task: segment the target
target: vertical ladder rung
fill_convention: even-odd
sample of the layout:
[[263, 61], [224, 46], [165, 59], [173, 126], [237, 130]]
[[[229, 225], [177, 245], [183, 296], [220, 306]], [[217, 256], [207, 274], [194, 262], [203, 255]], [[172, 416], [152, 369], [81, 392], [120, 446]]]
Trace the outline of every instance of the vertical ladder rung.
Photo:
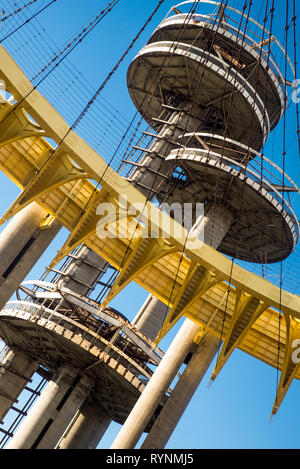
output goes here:
[[11, 410], [13, 410], [18, 413], [24, 416], [27, 416], [28, 415], [27, 412], [25, 412], [13, 406], [12, 405]]
[[24, 389], [30, 392], [35, 395], [40, 396], [40, 392], [30, 388], [26, 386]]
[[15, 435], [14, 434], [7, 431], [1, 428], [0, 427], [0, 431], [11, 438]]

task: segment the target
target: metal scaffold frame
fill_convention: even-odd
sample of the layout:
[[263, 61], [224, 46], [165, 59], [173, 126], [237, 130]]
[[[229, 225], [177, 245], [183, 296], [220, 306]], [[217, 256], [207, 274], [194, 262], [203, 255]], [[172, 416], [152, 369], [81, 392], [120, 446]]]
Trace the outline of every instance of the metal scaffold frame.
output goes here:
[[[21, 409], [13, 405], [4, 420], [8, 422], [11, 417], [12, 421], [7, 429], [4, 428], [5, 426], [4, 422], [0, 422], [0, 432], [4, 435], [0, 440], [0, 449], [4, 448], [9, 440], [13, 437], [15, 431], [22, 421], [27, 415], [30, 409], [43, 390], [51, 376], [51, 375], [48, 371], [41, 367], [40, 366], [36, 373], [36, 376], [40, 376], [33, 389], [27, 386], [23, 389], [29, 393], [28, 397]], [[13, 414], [18, 414], [13, 418]], [[29, 382], [33, 382], [30, 379]]]

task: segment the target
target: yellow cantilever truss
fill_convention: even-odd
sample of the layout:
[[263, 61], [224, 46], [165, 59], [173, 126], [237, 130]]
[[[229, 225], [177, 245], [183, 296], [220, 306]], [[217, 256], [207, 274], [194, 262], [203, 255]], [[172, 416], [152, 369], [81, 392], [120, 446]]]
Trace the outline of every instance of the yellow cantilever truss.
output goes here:
[[[120, 275], [105, 301], [105, 305], [130, 282], [134, 281], [168, 305], [170, 309], [157, 341], [161, 339], [180, 317], [186, 316], [216, 335], [221, 336], [224, 341], [214, 375], [218, 373], [236, 347], [274, 367], [278, 364], [282, 371], [275, 406], [282, 399], [293, 377], [300, 378], [300, 369], [292, 364], [292, 344], [300, 335], [300, 297], [280, 289], [264, 279], [240, 267], [218, 252], [197, 240], [193, 240], [193, 248], [186, 244], [187, 232], [182, 226], [148, 202], [142, 194], [109, 167], [105, 161], [82, 139], [78, 136], [40, 93], [32, 85], [4, 48], [0, 46], [0, 79], [4, 80], [8, 91], [13, 94], [19, 105], [16, 110], [4, 100], [0, 107], [0, 146], [0, 169], [12, 179], [23, 191], [3, 218], [3, 222], [34, 199], [72, 233], [54, 261], [59, 261], [79, 244], [84, 242], [120, 271]], [[104, 223], [97, 211], [99, 204], [109, 202], [114, 206], [117, 216], [118, 237], [99, 237], [95, 230]], [[143, 214], [149, 230], [160, 233], [157, 239], [143, 237], [144, 229], [135, 218], [127, 215], [119, 198], [120, 194], [126, 201], [127, 206], [138, 204], [145, 207]], [[56, 152], [45, 140], [45, 135], [62, 144]], [[105, 228], [108, 232], [115, 229], [107, 219]], [[278, 357], [278, 331], [281, 321], [280, 348]], [[91, 180], [101, 180], [101, 188], [95, 187]], [[28, 115], [34, 119], [34, 125]]]

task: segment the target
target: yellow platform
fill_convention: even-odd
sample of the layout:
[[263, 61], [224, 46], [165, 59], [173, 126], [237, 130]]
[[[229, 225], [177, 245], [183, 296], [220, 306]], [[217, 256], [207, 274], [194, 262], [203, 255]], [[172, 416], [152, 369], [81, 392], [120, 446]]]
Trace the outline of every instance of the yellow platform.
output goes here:
[[[215, 375], [218, 373], [236, 347], [276, 368], [278, 360], [279, 309], [283, 314], [285, 319], [281, 321], [279, 365], [282, 370], [274, 413], [283, 398], [293, 378], [300, 378], [299, 364], [292, 363], [293, 339], [300, 339], [300, 297], [280, 289], [264, 279], [240, 267], [218, 252], [197, 240], [193, 240], [193, 248], [186, 246], [187, 233], [184, 228], [151, 204], [142, 194], [108, 166], [106, 162], [82, 139], [75, 133], [42, 95], [36, 90], [4, 48], [0, 46], [0, 79], [4, 80], [7, 89], [18, 102], [18, 106], [11, 104], [3, 99], [0, 109], [0, 169], [22, 189], [21, 194], [2, 218], [2, 224], [32, 201], [36, 201], [72, 233], [53, 263], [58, 262], [78, 245], [83, 242], [118, 269], [121, 273], [104, 303], [106, 304], [133, 280], [171, 308], [158, 338], [157, 343], [182, 316], [186, 316], [216, 335], [224, 340]], [[121, 237], [101, 239], [96, 235], [96, 228], [105, 220], [96, 213], [98, 205], [103, 202], [114, 203], [118, 217], [118, 230]], [[129, 217], [119, 202], [119, 195], [126, 198], [127, 207], [139, 202], [144, 207], [143, 220], [151, 230], [157, 229], [161, 236], [157, 239], [143, 238], [143, 227], [133, 216]], [[56, 152], [44, 138], [49, 137], [59, 144]], [[90, 181], [97, 181], [99, 188]], [[108, 230], [112, 230], [113, 226], [109, 225]]]

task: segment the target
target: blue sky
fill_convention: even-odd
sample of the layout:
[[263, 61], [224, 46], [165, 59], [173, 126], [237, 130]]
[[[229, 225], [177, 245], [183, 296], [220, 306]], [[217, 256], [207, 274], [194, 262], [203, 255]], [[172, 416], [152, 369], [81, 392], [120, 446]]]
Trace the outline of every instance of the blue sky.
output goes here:
[[[300, 412], [300, 382], [294, 381], [276, 417], [269, 424], [269, 420], [276, 389], [277, 371], [240, 351], [236, 350], [210, 389], [207, 387], [212, 367], [207, 374], [168, 444], [167, 448], [299, 448], [298, 419]], [[157, 0], [121, 0], [115, 8], [68, 58], [68, 62], [43, 83], [40, 89], [70, 123], [75, 119], [92, 93], [103, 81], [157, 4]], [[61, 49], [107, 2], [96, 0], [58, 0], [39, 19], [4, 43], [31, 79], [49, 60], [52, 51]], [[122, 135], [135, 112], [126, 87], [126, 72], [130, 62], [172, 5], [173, 1], [167, 0], [161, 8], [107, 86], [97, 104], [79, 128], [79, 133], [95, 146], [106, 160], [110, 159], [119, 139], [102, 145], [101, 132], [107, 135]], [[299, 159], [296, 135], [295, 106], [291, 105], [288, 112], [287, 127], [287, 147], [286, 168], [294, 179], [299, 182]], [[131, 320], [147, 296], [147, 292], [131, 284], [112, 304]], [[264, 153], [278, 164], [282, 164], [282, 142], [283, 128], [282, 121], [270, 137]], [[30, 274], [28, 278], [39, 278], [67, 236], [67, 232], [63, 230]], [[3, 214], [18, 194], [18, 189], [4, 175], [0, 174], [1, 194], [0, 209]], [[284, 36], [284, 22], [285, 0], [275, 0], [274, 32], [282, 42]], [[120, 428], [118, 424], [112, 424], [98, 447], [108, 448]], [[250, 16], [261, 21], [264, 13], [261, 2], [255, 1]], [[24, 17], [22, 13], [1, 27], [3, 32], [13, 30], [15, 19], [19, 25]], [[179, 326], [175, 327], [160, 346], [167, 346]], [[42, 0], [26, 11], [27, 15], [48, 2]], [[292, 258], [291, 264], [297, 271], [299, 246]], [[298, 293], [296, 277], [294, 286], [287, 280], [284, 286]], [[243, 1], [233, 0], [228, 2], [232, 7], [241, 8]], [[283, 272], [289, 280], [290, 264], [284, 264]], [[3, 3], [9, 10], [13, 9], [11, 0], [4, 0]], [[299, 205], [295, 204], [296, 212], [299, 218]], [[278, 272], [272, 270], [275, 281]], [[297, 2], [298, 14], [300, 13], [299, 2]], [[290, 52], [292, 56], [292, 40]]]

